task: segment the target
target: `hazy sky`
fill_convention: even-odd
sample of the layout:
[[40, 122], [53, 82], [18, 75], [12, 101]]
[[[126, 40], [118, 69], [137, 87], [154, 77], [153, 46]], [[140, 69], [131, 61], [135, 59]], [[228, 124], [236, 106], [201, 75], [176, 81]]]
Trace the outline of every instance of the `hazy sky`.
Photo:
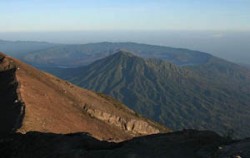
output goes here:
[[0, 32], [23, 31], [65, 31], [88, 30], [236, 30], [241, 31], [250, 30], [250, 0], [0, 0]]

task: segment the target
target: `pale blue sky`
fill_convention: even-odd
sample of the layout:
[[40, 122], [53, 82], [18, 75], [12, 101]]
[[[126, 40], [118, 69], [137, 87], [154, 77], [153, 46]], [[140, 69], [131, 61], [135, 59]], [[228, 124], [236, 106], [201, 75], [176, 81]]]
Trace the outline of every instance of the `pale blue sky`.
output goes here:
[[0, 0], [0, 32], [37, 31], [68, 31], [91, 30], [219, 30], [250, 31], [250, 0], [119, 0], [47, 0]]

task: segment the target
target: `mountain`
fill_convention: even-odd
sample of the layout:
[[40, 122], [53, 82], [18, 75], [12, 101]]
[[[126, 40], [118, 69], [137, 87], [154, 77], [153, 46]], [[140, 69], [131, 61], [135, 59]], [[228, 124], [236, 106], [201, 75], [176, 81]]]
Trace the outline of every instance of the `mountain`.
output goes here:
[[125, 50], [130, 51], [139, 56], [146, 58], [156, 58], [160, 59], [167, 60], [178, 65], [197, 65], [202, 64], [207, 62], [211, 56], [209, 54], [191, 50], [178, 48], [174, 48], [162, 46], [158, 46], [143, 44], [133, 43], [129, 42], [119, 43], [101, 42], [103, 43], [94, 43], [78, 45], [63, 45], [56, 47], [41, 50], [32, 52], [25, 56], [23, 60], [26, 62], [36, 66], [45, 67], [76, 67], [86, 65], [115, 53], [119, 50]]
[[145, 59], [127, 52], [121, 51], [117, 53], [95, 62], [87, 66], [77, 68], [59, 69], [52, 68], [46, 70], [51, 72], [82, 87], [100, 92], [110, 95], [124, 103], [137, 112], [158, 122], [162, 123], [175, 130], [186, 128], [205, 129], [213, 130], [222, 134], [233, 129], [236, 137], [246, 137], [250, 135], [250, 71], [237, 65], [212, 56], [205, 64], [193, 66], [184, 66], [180, 67], [172, 63], [156, 59]]
[[51, 48], [57, 46], [59, 46], [59, 44], [55, 44], [44, 42], [26, 41], [10, 41], [0, 40], [0, 52], [5, 52], [7, 54], [16, 58], [22, 59], [25, 56], [31, 52], [37, 51], [40, 50]]
[[[49, 74], [40, 71], [30, 66], [10, 57], [0, 53], [0, 153], [0, 157], [11, 158], [53, 158], [51, 157], [76, 158], [85, 157], [96, 158], [115, 157], [128, 158], [132, 157], [137, 158], [143, 157], [148, 158], [156, 157], [161, 158], [167, 157], [178, 158], [199, 158], [218, 157], [222, 158], [233, 157], [249, 157], [249, 151], [250, 143], [249, 139], [239, 140], [232, 140], [233, 133], [229, 132], [223, 137], [211, 131], [186, 130], [174, 132], [168, 132], [169, 130], [162, 126], [140, 116], [125, 106], [111, 98], [102, 94], [79, 88], [68, 82], [59, 79]], [[121, 52], [108, 58], [115, 56], [117, 60], [123, 58], [122, 62], [136, 58], [142, 62], [148, 61], [125, 52]], [[148, 60], [151, 62], [166, 64], [162, 61]], [[171, 68], [176, 65], [168, 63]], [[185, 71], [176, 69], [173, 71]], [[158, 133], [160, 132], [167, 132], [169, 133]]]
[[3, 54], [0, 54], [0, 126], [0, 136], [5, 136], [14, 132], [26, 133], [30, 131], [47, 132], [58, 134], [64, 134], [80, 132], [86, 132], [90, 134], [94, 137], [100, 140], [108, 140], [117, 141], [126, 140], [136, 136], [170, 131], [162, 126], [140, 116], [122, 104], [109, 97], [102, 94], [79, 88], [69, 82], [61, 80], [49, 74], [40, 71], [30, 66]]

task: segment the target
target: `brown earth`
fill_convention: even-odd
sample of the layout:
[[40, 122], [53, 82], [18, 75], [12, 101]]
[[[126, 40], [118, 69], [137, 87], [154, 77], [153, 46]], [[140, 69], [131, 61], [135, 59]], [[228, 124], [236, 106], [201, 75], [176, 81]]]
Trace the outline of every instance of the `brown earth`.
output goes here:
[[72, 84], [40, 71], [30, 66], [10, 57], [0, 54], [0, 107], [1, 113], [0, 122], [2, 126], [1, 129], [7, 129], [1, 132], [6, 133], [13, 131], [24, 133], [31, 131], [46, 132], [62, 134], [81, 132], [86, 132], [90, 134], [94, 137], [100, 140], [120, 141], [129, 139], [136, 136], [152, 134], [170, 131], [162, 126], [138, 115], [133, 111], [129, 109], [125, 106], [109, 97], [87, 90], [80, 88]]

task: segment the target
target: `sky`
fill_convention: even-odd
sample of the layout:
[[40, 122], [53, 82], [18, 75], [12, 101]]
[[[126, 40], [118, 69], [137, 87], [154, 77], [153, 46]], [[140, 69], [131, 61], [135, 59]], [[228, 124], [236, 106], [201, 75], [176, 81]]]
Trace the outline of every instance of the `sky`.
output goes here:
[[55, 31], [76, 31], [99, 30], [217, 30], [250, 31], [250, 0], [0, 0], [0, 32], [10, 32]]

